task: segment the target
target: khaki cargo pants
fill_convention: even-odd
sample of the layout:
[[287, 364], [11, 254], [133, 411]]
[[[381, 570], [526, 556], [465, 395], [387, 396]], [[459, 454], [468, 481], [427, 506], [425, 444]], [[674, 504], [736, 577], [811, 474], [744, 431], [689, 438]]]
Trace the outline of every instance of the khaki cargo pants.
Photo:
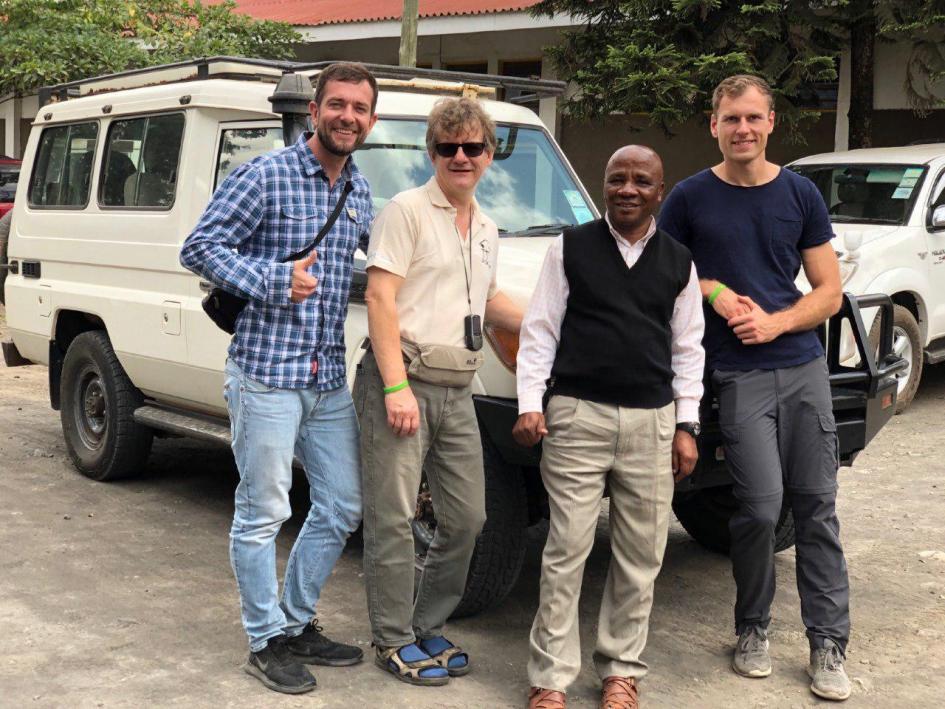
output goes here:
[[666, 544], [674, 484], [671, 469], [671, 447], [675, 429], [675, 403], [656, 409], [633, 409], [555, 395], [547, 406], [546, 423], [549, 433], [543, 444], [541, 475], [548, 493], [551, 512], [549, 534], [543, 551], [539, 607], [531, 630], [528, 675], [531, 685], [564, 692], [580, 672], [580, 657], [578, 607], [585, 561], [593, 545], [605, 484], [609, 483], [612, 558], [603, 593], [594, 661], [599, 675], [642, 677], [648, 667], [639, 659], [646, 642], [655, 579], [660, 569]]
[[[485, 494], [481, 440], [470, 387], [444, 387], [411, 380], [410, 384], [420, 410], [420, 428], [413, 437], [399, 437], [388, 426], [382, 382], [373, 353], [367, 353], [362, 361], [354, 389], [355, 408], [360, 419], [364, 531], [364, 569], [373, 642], [381, 647], [397, 647], [441, 634], [446, 620], [461, 600], [475, 541], [485, 521]], [[426, 472], [437, 522], [414, 603], [414, 545], [411, 522], [414, 517], [422, 471]]]

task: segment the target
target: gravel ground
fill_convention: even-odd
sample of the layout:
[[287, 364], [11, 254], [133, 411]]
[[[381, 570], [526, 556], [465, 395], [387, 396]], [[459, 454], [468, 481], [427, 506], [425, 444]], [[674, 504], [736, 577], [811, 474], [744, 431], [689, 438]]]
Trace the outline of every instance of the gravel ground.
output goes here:
[[[423, 689], [400, 684], [368, 663], [352, 668], [316, 668], [319, 690], [299, 698], [273, 694], [239, 669], [246, 656], [236, 593], [228, 563], [227, 542], [236, 472], [229, 451], [186, 440], [158, 440], [144, 476], [132, 481], [98, 485], [73, 470], [62, 440], [58, 414], [48, 406], [46, 370], [40, 367], [0, 368], [0, 624], [8, 645], [0, 662], [0, 707], [251, 707], [513, 707], [525, 705], [527, 636], [536, 605], [541, 536], [533, 533], [522, 577], [509, 600], [490, 613], [450, 624], [449, 635], [471, 652], [475, 671], [445, 688]], [[853, 633], [847, 666], [855, 691], [847, 706], [940, 707], [945, 685], [945, 458], [941, 455], [945, 367], [931, 367], [910, 410], [894, 418], [852, 468], [843, 469], [839, 505], [852, 588]], [[800, 621], [791, 549], [777, 556], [778, 582], [771, 633], [774, 674], [766, 680], [744, 680], [730, 672], [732, 582], [728, 559], [701, 549], [674, 523], [657, 589], [646, 659], [652, 669], [642, 685], [642, 700], [649, 707], [794, 707], [826, 704], [811, 696], [804, 668], [808, 648]], [[369, 648], [359, 543], [352, 539], [325, 590], [319, 611], [330, 635]], [[596, 546], [587, 565], [581, 611], [585, 668], [569, 694], [569, 707], [595, 707], [599, 685], [589, 661], [609, 552], [604, 508]], [[281, 565], [306, 511], [307, 491], [301, 483], [293, 493], [294, 515], [278, 540]]]

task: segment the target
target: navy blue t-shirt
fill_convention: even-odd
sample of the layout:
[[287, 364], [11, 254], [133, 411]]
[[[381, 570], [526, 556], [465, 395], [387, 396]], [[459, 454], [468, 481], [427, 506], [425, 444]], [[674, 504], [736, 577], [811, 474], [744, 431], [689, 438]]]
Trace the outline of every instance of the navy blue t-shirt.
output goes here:
[[[768, 313], [781, 311], [793, 305], [802, 295], [794, 283], [801, 265], [801, 251], [828, 242], [833, 235], [826, 206], [815, 185], [807, 178], [783, 168], [772, 182], [758, 186], [744, 187], [727, 184], [708, 168], [677, 184], [666, 199], [658, 218], [658, 226], [690, 249], [699, 278], [720, 280], [739, 294], [748, 295]], [[775, 369], [800, 365], [825, 354], [814, 330], [783, 334], [772, 342], [744, 346], [723, 319], [704, 301], [705, 333], [703, 341], [709, 368], [727, 370]]]

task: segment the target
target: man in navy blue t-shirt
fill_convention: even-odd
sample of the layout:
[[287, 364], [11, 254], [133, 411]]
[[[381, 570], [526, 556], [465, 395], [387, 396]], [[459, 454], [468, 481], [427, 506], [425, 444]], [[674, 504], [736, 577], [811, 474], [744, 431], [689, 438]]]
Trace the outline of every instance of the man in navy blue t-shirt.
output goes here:
[[[665, 202], [658, 225], [689, 248], [699, 275], [705, 310], [704, 348], [719, 409], [726, 458], [733, 476], [738, 508], [729, 523], [733, 569], [737, 590], [735, 620], [738, 639], [731, 666], [746, 677], [765, 677], [771, 673], [767, 633], [775, 587], [774, 554], [775, 529], [784, 502], [790, 506], [795, 518], [798, 590], [811, 650], [809, 670], [815, 695], [841, 701], [850, 695], [850, 683], [842, 666], [849, 634], [849, 586], [836, 513], [838, 450], [826, 364], [815, 328], [839, 309], [842, 295], [837, 258], [829, 242], [833, 235], [823, 199], [811, 181], [766, 160], [766, 142], [774, 127], [773, 93], [759, 77], [738, 75], [722, 81], [713, 93], [712, 135], [718, 139], [723, 161], [677, 184]], [[813, 290], [804, 296], [793, 283], [802, 265]]]

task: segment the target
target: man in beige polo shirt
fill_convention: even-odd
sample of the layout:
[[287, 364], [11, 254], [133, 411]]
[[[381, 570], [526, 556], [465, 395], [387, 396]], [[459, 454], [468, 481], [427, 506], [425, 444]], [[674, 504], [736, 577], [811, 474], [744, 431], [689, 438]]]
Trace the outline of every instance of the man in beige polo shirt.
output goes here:
[[[475, 540], [485, 520], [485, 497], [481, 442], [469, 384], [480, 359], [482, 320], [518, 333], [523, 313], [496, 287], [497, 226], [482, 212], [474, 196], [477, 182], [491, 163], [496, 143], [494, 124], [475, 99], [440, 100], [429, 115], [426, 142], [435, 175], [423, 186], [397, 194], [379, 214], [372, 229], [367, 262], [368, 284], [366, 294], [371, 348], [362, 361], [353, 396], [360, 419], [364, 516], [364, 565], [376, 663], [402, 681], [419, 685], [439, 685], [470, 670], [470, 657], [443, 636], [443, 625], [462, 597]], [[411, 528], [423, 464], [438, 521], [414, 603], [414, 548]]]

